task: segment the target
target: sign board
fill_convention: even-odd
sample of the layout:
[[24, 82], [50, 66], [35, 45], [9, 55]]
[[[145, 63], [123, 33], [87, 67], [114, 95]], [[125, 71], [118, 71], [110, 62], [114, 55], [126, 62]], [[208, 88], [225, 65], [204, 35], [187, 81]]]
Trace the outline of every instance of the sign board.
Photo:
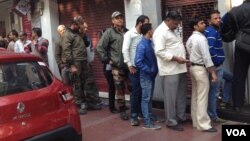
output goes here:
[[28, 12], [29, 14], [31, 7], [30, 0], [21, 0], [16, 4], [15, 8], [17, 11], [23, 15], [27, 15]]

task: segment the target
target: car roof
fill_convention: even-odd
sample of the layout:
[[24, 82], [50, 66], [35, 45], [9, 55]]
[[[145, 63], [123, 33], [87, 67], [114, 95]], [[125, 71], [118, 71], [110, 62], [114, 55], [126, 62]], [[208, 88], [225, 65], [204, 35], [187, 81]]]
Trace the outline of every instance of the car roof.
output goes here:
[[34, 55], [26, 53], [16, 53], [2, 49], [0, 49], [0, 63], [7, 62], [16, 62], [31, 61], [42, 61], [42, 59]]

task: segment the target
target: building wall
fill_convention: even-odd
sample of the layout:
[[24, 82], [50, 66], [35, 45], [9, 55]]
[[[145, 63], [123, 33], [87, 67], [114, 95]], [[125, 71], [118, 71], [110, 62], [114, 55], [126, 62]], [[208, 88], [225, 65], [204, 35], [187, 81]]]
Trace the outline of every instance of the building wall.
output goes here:
[[[92, 41], [95, 48], [99, 39], [99, 34], [102, 29], [106, 28], [111, 26], [111, 14], [115, 11], [119, 11], [123, 13], [125, 13], [124, 2], [120, 0], [58, 0], [59, 12], [59, 23], [62, 24], [69, 25], [71, 20], [74, 16], [79, 15], [83, 16], [86, 20], [89, 26], [89, 28], [88, 34], [92, 37]], [[107, 84], [103, 74], [102, 69], [103, 65], [101, 63], [99, 59], [96, 54], [93, 64], [94, 76], [95, 74], [96, 81], [99, 87], [100, 91], [107, 91]]]

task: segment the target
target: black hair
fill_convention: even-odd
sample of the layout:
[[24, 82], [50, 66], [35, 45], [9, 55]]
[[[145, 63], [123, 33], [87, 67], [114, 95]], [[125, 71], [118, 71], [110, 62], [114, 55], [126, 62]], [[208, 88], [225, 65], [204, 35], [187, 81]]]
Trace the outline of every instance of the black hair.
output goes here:
[[221, 13], [217, 10], [212, 10], [211, 12], [210, 10], [209, 17], [207, 18], [211, 19], [212, 15], [215, 14], [219, 14]]
[[5, 48], [6, 48], [6, 41], [4, 39], [0, 39], [0, 47]]
[[137, 25], [141, 22], [142, 23], [144, 23], [146, 19], [149, 20], [149, 17], [145, 15], [142, 15], [138, 17], [136, 21], [136, 25]]
[[165, 19], [179, 20], [182, 20], [182, 18], [181, 14], [177, 11], [171, 11], [167, 12]]
[[14, 29], [10, 31], [11, 34], [16, 36], [17, 38], [18, 36], [18, 32]]
[[23, 31], [20, 31], [19, 34], [19, 36], [27, 36], [27, 33]]
[[37, 27], [33, 28], [32, 27], [32, 31], [37, 34], [38, 37], [41, 37], [42, 33], [41, 28], [35, 28]]
[[148, 33], [148, 30], [149, 32], [152, 28], [152, 24], [150, 23], [146, 23], [142, 25], [141, 28], [141, 33], [144, 35]]
[[193, 29], [195, 28], [193, 27], [199, 23], [197, 22], [203, 21], [201, 20], [205, 20], [200, 16], [197, 15], [195, 16], [194, 17], [190, 19], [189, 23], [189, 27]]

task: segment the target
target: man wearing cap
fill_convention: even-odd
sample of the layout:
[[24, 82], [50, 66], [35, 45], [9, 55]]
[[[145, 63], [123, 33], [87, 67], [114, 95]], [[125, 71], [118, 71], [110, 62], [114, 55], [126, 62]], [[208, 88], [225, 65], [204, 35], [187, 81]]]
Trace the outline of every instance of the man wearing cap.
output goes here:
[[124, 28], [124, 18], [122, 14], [118, 11], [115, 11], [111, 16], [111, 18], [113, 25], [112, 27], [107, 29], [103, 34], [97, 46], [97, 51], [99, 55], [102, 62], [104, 63], [111, 64], [112, 68], [112, 72], [117, 93], [118, 103], [120, 114], [121, 119], [124, 120], [128, 120], [128, 115], [126, 114], [125, 95], [125, 82], [128, 82], [128, 70], [127, 66], [124, 62], [122, 51], [123, 40], [124, 34], [128, 30]]

